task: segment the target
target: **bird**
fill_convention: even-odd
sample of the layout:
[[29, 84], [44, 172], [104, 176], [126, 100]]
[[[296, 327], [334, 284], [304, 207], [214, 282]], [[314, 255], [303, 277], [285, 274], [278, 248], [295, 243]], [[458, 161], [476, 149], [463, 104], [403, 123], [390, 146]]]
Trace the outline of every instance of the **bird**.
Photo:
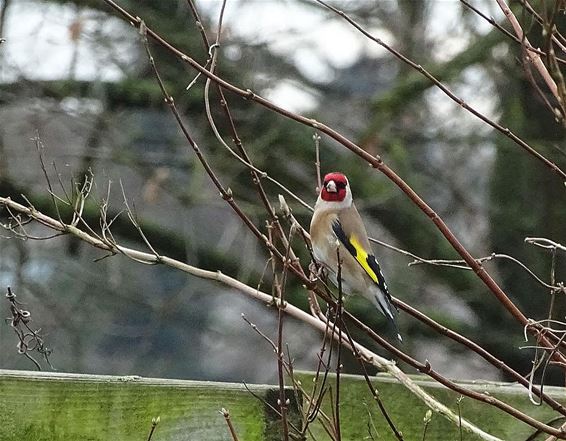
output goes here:
[[398, 312], [392, 304], [392, 298], [380, 266], [372, 250], [364, 224], [354, 203], [351, 189], [347, 178], [342, 172], [332, 172], [325, 175], [314, 209], [310, 225], [310, 235], [314, 259], [326, 270], [332, 282], [337, 286], [338, 264], [338, 254], [341, 262], [340, 269], [342, 291], [346, 294], [358, 293], [368, 299], [388, 320], [393, 326], [397, 334], [397, 338], [402, 341], [396, 322], [396, 313]]

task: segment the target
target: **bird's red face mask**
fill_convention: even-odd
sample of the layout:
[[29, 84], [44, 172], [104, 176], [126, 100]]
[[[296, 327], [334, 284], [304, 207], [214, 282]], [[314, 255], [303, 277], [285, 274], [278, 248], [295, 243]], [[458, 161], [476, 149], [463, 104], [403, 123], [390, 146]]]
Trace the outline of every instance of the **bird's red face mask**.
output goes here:
[[341, 173], [334, 172], [327, 174], [324, 178], [320, 196], [325, 201], [331, 201], [342, 202], [345, 198], [347, 193], [347, 189], [348, 183], [346, 176]]

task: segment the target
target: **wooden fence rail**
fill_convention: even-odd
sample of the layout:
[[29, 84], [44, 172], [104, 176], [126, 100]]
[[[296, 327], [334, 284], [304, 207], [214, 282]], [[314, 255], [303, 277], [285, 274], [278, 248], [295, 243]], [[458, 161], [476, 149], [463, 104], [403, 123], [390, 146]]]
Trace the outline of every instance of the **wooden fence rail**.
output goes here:
[[[278, 417], [269, 407], [276, 407], [279, 391], [277, 386], [240, 384], [145, 378], [0, 370], [0, 441], [146, 441], [151, 428], [152, 418], [161, 417], [151, 441], [232, 441], [225, 420], [219, 410], [228, 409], [240, 441], [273, 441], [281, 439]], [[343, 441], [388, 440], [394, 439], [372, 398], [363, 379], [356, 376], [344, 375], [341, 379], [341, 424]], [[392, 419], [407, 441], [422, 440], [423, 420], [427, 408], [403, 387], [385, 375], [377, 375], [375, 385]], [[486, 431], [505, 440], [525, 440], [534, 430], [491, 407], [464, 398], [460, 403], [461, 415]], [[557, 415], [545, 406], [538, 407], [530, 404], [525, 388], [503, 383], [466, 383], [467, 386], [498, 397], [542, 421], [549, 421]], [[433, 415], [427, 430], [426, 441], [447, 441], [460, 439], [459, 429], [439, 415]], [[458, 396], [433, 382], [420, 378], [417, 383], [458, 412]], [[317, 422], [311, 426], [311, 438], [321, 441], [330, 439]], [[290, 407], [290, 416], [293, 423], [300, 427], [300, 407], [293, 398]], [[566, 401], [565, 389], [546, 387], [545, 391], [562, 402]], [[313, 373], [296, 373], [307, 391], [312, 387]], [[463, 440], [474, 440], [471, 434], [463, 433]], [[330, 416], [331, 412], [326, 402], [325, 406]], [[333, 385], [333, 378], [329, 378], [329, 385]]]

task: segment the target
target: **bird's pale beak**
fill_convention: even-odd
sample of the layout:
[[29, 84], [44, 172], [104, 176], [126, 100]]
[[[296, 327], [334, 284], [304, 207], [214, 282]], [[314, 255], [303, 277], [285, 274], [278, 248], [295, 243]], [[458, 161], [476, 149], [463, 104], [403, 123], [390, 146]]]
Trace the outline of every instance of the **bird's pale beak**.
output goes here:
[[331, 180], [326, 184], [326, 188], [327, 192], [331, 193], [335, 193], [337, 192], [337, 188], [336, 183], [332, 180]]

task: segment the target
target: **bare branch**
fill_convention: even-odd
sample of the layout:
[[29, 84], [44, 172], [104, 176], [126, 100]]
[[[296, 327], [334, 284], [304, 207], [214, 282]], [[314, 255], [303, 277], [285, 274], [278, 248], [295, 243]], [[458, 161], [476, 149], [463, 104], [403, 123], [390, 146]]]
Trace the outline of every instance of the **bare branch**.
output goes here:
[[[150, 36], [163, 47], [226, 89], [245, 98], [252, 100], [282, 115], [319, 130], [337, 141], [383, 173], [409, 197], [413, 203], [419, 207], [436, 226], [452, 246], [463, 258], [498, 300], [523, 327], [527, 322], [527, 318], [511, 300], [480, 263], [479, 264], [455, 236], [446, 224], [432, 208], [402, 179], [378, 157], [373, 156], [331, 128], [312, 119], [307, 118], [284, 109], [257, 95], [250, 90], [244, 91], [210, 72], [193, 59], [170, 44], [144, 24], [143, 28], [145, 33]], [[204, 161], [205, 169], [225, 198], [249, 227], [256, 236], [269, 246], [256, 227], [246, 221], [246, 217], [233, 202], [232, 196], [226, 192], [220, 184], [212, 171]], [[112, 0], [103, 0], [139, 29], [144, 21], [131, 15]], [[535, 155], [566, 180], [566, 174], [558, 167], [535, 152]], [[182, 121], [174, 105], [172, 98], [167, 95], [167, 102], [181, 125]], [[182, 130], [197, 154], [202, 154], [186, 130]], [[542, 337], [542, 343], [551, 347], [551, 343]], [[518, 140], [510, 135], [509, 129], [502, 129], [513, 139]], [[426, 72], [421, 66], [417, 66], [422, 73]]]
[[[35, 210], [24, 206], [7, 198], [0, 197], [0, 205], [8, 206], [13, 210], [31, 216], [37, 221], [57, 231], [64, 231], [93, 246], [105, 251], [122, 254], [137, 261], [149, 263], [159, 263], [179, 270], [200, 278], [219, 282], [266, 304], [270, 304], [275, 300], [279, 308], [279, 301], [272, 296], [226, 275], [219, 271], [214, 272], [195, 267], [163, 255], [159, 259], [153, 254], [143, 252], [108, 241], [103, 241], [75, 227], [63, 224], [59, 221]], [[458, 420], [457, 415], [417, 385], [392, 362], [372, 352], [360, 344], [355, 342], [356, 348], [364, 360], [381, 370], [389, 373], [426, 404], [432, 410], [441, 414], [456, 424]], [[307, 324], [320, 332], [327, 333], [328, 327], [326, 321], [315, 317], [286, 302], [284, 309], [286, 313]], [[476, 434], [484, 440], [495, 441], [500, 439], [486, 433], [466, 420], [462, 420], [462, 425], [465, 429]], [[560, 433], [555, 429], [544, 425], [528, 416], [519, 418], [536, 428], [540, 428], [551, 435]], [[501, 402], [492, 398], [487, 399], [481, 394], [475, 393], [473, 397], [494, 405]], [[436, 373], [434, 378], [453, 388], [453, 384]], [[367, 332], [372, 333], [370, 329], [357, 320], [355, 325]], [[373, 339], [384, 345], [384, 340], [373, 332]], [[424, 365], [420, 365], [423, 372], [431, 374], [433, 369], [425, 369]], [[349, 342], [341, 341], [345, 347], [351, 350]], [[401, 353], [406, 360], [411, 358], [395, 349], [397, 354]], [[350, 320], [355, 320], [350, 314], [346, 314]], [[510, 406], [505, 405], [504, 410], [508, 411]], [[463, 388], [459, 387], [458, 391], [464, 393]], [[337, 342], [337, 334], [332, 334], [334, 338]]]

